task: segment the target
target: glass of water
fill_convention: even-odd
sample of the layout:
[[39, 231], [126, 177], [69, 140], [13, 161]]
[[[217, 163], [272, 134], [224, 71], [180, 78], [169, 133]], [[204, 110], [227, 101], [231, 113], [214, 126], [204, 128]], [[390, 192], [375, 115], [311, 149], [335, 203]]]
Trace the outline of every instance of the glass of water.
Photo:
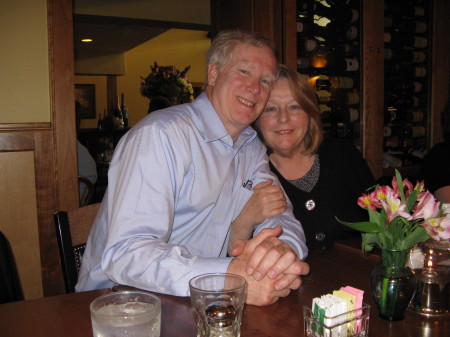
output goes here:
[[140, 291], [124, 291], [111, 293], [101, 296], [93, 301], [90, 306], [91, 319], [94, 337], [120, 337], [124, 336], [141, 337], [160, 337], [161, 315], [161, 302], [160, 298], [152, 294]]
[[246, 291], [246, 282], [244, 278], [235, 274], [223, 273], [214, 273], [197, 276], [189, 281], [191, 301], [197, 326], [197, 337], [239, 337], [243, 308], [244, 308]]

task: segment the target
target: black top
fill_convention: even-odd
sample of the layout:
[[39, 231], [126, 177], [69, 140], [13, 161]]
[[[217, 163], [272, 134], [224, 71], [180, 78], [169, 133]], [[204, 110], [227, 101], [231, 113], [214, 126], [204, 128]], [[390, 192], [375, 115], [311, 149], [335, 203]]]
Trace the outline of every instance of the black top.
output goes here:
[[341, 220], [347, 222], [368, 221], [368, 212], [357, 205], [357, 199], [370, 187], [375, 186], [375, 181], [367, 164], [358, 150], [349, 141], [333, 138], [327, 138], [321, 145], [318, 152], [320, 163], [320, 175], [315, 187], [309, 192], [301, 191], [281, 175], [271, 163], [271, 169], [278, 177], [294, 207], [294, 215], [301, 223], [305, 232], [307, 246], [310, 250], [319, 249], [332, 245], [334, 241], [360, 235], [360, 233], [352, 230], [336, 221], [335, 215]]
[[426, 155], [423, 160], [419, 178], [424, 181], [426, 189], [433, 193], [438, 189], [445, 186], [450, 186], [450, 141], [447, 141], [436, 144]]

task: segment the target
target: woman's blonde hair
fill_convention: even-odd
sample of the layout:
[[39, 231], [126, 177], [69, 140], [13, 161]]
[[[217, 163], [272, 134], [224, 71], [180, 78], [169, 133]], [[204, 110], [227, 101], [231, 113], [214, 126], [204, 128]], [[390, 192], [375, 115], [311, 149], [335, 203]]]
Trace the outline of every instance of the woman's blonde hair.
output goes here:
[[[289, 87], [294, 98], [309, 117], [309, 122], [308, 129], [303, 142], [304, 147], [302, 152], [305, 154], [316, 154], [323, 139], [323, 132], [320, 113], [316, 96], [310, 84], [306, 75], [301, 74], [287, 66], [283, 65], [279, 66], [278, 80], [283, 79], [288, 80]], [[263, 143], [264, 139], [258, 125], [258, 119], [254, 124]], [[269, 153], [273, 152], [268, 146]]]

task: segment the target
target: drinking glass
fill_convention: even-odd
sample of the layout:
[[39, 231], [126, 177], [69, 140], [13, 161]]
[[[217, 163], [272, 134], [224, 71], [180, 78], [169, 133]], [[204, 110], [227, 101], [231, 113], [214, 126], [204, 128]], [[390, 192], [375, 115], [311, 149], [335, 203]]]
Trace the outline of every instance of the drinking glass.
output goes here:
[[93, 329], [94, 337], [117, 337], [121, 336], [144, 337], [160, 337], [161, 313], [161, 300], [157, 296], [141, 291], [124, 291], [111, 293], [101, 296], [93, 301], [90, 306], [91, 320]]
[[206, 274], [195, 277], [189, 281], [191, 301], [197, 326], [197, 337], [239, 337], [242, 314], [245, 302], [246, 288], [246, 282], [244, 278], [235, 274], [223, 273], [214, 273], [212, 274]]

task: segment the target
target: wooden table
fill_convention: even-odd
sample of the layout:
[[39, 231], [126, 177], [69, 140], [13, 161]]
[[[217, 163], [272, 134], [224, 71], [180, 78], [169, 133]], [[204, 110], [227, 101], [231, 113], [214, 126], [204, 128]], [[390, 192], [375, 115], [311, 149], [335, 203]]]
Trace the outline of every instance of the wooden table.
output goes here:
[[[369, 274], [373, 267], [379, 263], [379, 259], [375, 254], [363, 257], [360, 251], [350, 246], [340, 245], [334, 248], [310, 253], [308, 260], [311, 266], [311, 274], [304, 278], [302, 287], [276, 303], [265, 307], [245, 305], [241, 333], [241, 337], [304, 337], [303, 318], [303, 305], [310, 305], [313, 298], [347, 285], [365, 290], [364, 301], [372, 306], [369, 328], [369, 337], [439, 337], [450, 336], [450, 317], [427, 318], [408, 311], [403, 321], [391, 322], [380, 319], [369, 290]], [[0, 336], [5, 337], [15, 336], [26, 337], [30, 336], [37, 337], [59, 336], [70, 337], [83, 337], [92, 336], [89, 308], [90, 302], [100, 295], [112, 291], [109, 289], [43, 298], [0, 305]], [[195, 325], [190, 306], [190, 298], [170, 296], [160, 294], [163, 308], [161, 337], [195, 337]]]

